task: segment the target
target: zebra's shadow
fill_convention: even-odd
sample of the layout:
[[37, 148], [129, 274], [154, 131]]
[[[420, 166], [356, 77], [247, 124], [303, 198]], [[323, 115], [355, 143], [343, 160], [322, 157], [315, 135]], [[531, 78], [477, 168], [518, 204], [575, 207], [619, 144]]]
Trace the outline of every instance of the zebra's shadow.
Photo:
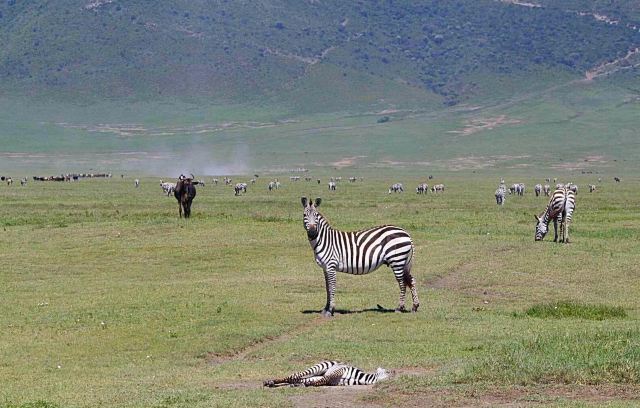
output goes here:
[[[394, 309], [385, 308], [379, 304], [374, 308], [369, 308], [356, 310], [340, 309], [335, 309], [333, 314], [349, 314], [368, 313], [372, 312], [379, 313], [394, 313], [397, 311]], [[300, 313], [307, 314], [320, 314], [323, 310], [304, 310]]]

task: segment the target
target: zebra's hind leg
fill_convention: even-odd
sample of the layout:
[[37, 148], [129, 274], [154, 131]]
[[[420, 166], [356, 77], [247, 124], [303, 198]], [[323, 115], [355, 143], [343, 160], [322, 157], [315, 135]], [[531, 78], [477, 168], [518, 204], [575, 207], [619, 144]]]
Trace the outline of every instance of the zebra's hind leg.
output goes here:
[[416, 281], [414, 277], [409, 273], [405, 273], [405, 281], [406, 285], [410, 288], [411, 292], [413, 305], [412, 306], [412, 312], [417, 312], [418, 309], [420, 305], [416, 285]]
[[406, 289], [407, 283], [405, 279], [405, 270], [404, 266], [399, 266], [395, 265], [397, 266], [392, 266], [393, 271], [399, 286], [400, 294], [398, 306], [395, 311], [399, 313], [406, 311], [405, 303], [406, 295]]
[[336, 364], [335, 362], [324, 361], [302, 371], [294, 373], [287, 377], [280, 379], [267, 380], [262, 384], [267, 387], [276, 387], [286, 385], [296, 386], [303, 385], [304, 380], [310, 377], [322, 376], [329, 368]]

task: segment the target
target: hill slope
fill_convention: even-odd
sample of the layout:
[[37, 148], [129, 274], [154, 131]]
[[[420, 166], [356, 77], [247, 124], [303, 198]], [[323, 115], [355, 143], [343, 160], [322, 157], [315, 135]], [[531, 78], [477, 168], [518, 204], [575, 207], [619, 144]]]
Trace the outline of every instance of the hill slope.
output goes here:
[[[163, 96], [242, 102], [264, 100], [291, 102], [310, 81], [314, 89], [339, 95], [344, 102], [368, 102], [349, 99], [361, 83], [375, 80], [377, 86], [369, 88], [369, 101], [387, 97], [402, 102], [402, 98], [384, 91], [396, 86], [414, 96], [422, 103], [456, 103], [485, 97], [493, 92], [496, 79], [524, 76], [531, 72], [580, 76], [595, 66], [622, 57], [640, 43], [640, 33], [631, 26], [640, 25], [638, 6], [631, 2], [568, 2], [561, 7], [550, 2], [530, 3], [486, 0], [345, 2], [336, 0], [273, 0], [247, 1], [181, 0], [165, 2], [106, 0], [64, 0], [31, 2], [9, 1], [0, 3], [0, 35], [4, 42], [0, 54], [0, 89], [12, 93], [94, 98], [115, 97], [156, 98]], [[618, 25], [596, 17], [609, 14]], [[314, 74], [329, 79], [313, 84]]]

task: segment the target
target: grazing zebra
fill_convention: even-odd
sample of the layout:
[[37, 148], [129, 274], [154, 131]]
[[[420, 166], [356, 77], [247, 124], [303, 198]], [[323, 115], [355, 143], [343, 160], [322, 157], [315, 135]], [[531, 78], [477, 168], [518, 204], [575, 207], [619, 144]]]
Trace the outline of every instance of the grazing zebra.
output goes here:
[[325, 278], [327, 301], [322, 313], [325, 317], [332, 316], [335, 308], [336, 272], [341, 272], [359, 275], [371, 272], [383, 265], [389, 266], [393, 271], [400, 288], [400, 294], [399, 303], [396, 311], [400, 312], [405, 311], [406, 287], [410, 288], [413, 302], [412, 311], [417, 312], [419, 304], [416, 281], [411, 272], [414, 249], [410, 235], [403, 229], [391, 225], [379, 226], [355, 232], [346, 232], [333, 229], [327, 220], [317, 209], [321, 202], [320, 197], [313, 201], [302, 196], [301, 202], [304, 209], [303, 216], [303, 222], [311, 246], [314, 252], [316, 263], [323, 268]]
[[543, 188], [541, 184], [537, 184], [534, 187], [534, 191], [537, 198], [541, 193]]
[[388, 193], [391, 194], [392, 192], [396, 193], [400, 193], [404, 191], [402, 183], [395, 183], [389, 188]]
[[290, 386], [336, 386], [359, 385], [372, 385], [379, 381], [389, 378], [390, 375], [388, 371], [379, 367], [375, 373], [368, 374], [358, 368], [335, 361], [323, 361], [303, 371], [295, 373], [287, 377], [280, 379], [266, 380], [263, 385], [267, 387]]
[[167, 182], [163, 182], [163, 180], [160, 180], [160, 185], [164, 192], [168, 196], [175, 191], [176, 185], [176, 183]]
[[504, 205], [504, 204], [506, 200], [506, 194], [507, 196], [506, 188], [504, 184], [501, 184], [495, 192], [495, 196], [497, 205]]
[[358, 180], [357, 179], [356, 177], [349, 177], [349, 182], [354, 183]]
[[596, 185], [591, 184], [590, 183], [589, 188], [590, 193], [592, 193], [592, 192], [596, 191]]
[[560, 242], [569, 243], [569, 226], [571, 222], [573, 212], [575, 208], [575, 194], [570, 188], [561, 188], [554, 191], [544, 212], [539, 216], [534, 216], [537, 222], [535, 236], [535, 241], [539, 241], [543, 239], [547, 233], [549, 221], [553, 220], [554, 226], [554, 242], [558, 242], [558, 236], [557, 225], [560, 221], [560, 233], [561, 237]]
[[234, 187], [234, 194], [235, 196], [239, 196], [241, 192], [247, 193], [247, 187], [248, 187], [247, 183], [236, 183]]
[[139, 179], [135, 179], [134, 182], [135, 188], [138, 188], [139, 187], [140, 183]]
[[24, 177], [20, 180], [21, 186], [25, 186], [27, 183], [27, 179], [28, 178]]
[[337, 186], [337, 185], [335, 181], [329, 181], [328, 184], [328, 189], [331, 191], [335, 191]]
[[219, 181], [219, 179], [217, 178], [213, 178], [212, 181], [215, 185], [217, 185]]
[[426, 194], [429, 190], [427, 183], [422, 183], [417, 186], [416, 191], [417, 194]]
[[6, 179], [7, 185], [12, 185], [13, 181], [11, 177], [7, 177]]
[[543, 191], [544, 195], [548, 197], [549, 195], [550, 197], [550, 186], [547, 184], [546, 183], [543, 187]]
[[445, 185], [443, 184], [437, 184], [433, 186], [432, 187], [431, 191], [435, 193], [440, 192], [444, 192], [445, 188]]

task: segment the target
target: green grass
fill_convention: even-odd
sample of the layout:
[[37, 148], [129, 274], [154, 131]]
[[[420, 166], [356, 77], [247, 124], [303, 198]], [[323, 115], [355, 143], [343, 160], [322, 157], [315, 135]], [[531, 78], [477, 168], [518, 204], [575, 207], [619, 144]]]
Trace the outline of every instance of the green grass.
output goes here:
[[543, 304], [535, 305], [525, 310], [524, 315], [529, 317], [546, 318], [576, 318], [592, 320], [602, 320], [610, 318], [624, 318], [628, 316], [623, 308], [618, 306], [596, 305], [589, 305], [572, 302], [562, 301], [549, 304]]
[[[0, 185], [0, 279], [3, 283], [3, 301], [0, 305], [0, 406], [161, 406], [292, 406], [301, 398], [327, 398], [316, 390], [264, 390], [259, 386], [266, 378], [287, 374], [327, 358], [344, 360], [369, 371], [379, 366], [399, 371], [400, 375], [365, 394], [351, 396], [353, 404], [374, 403], [391, 406], [406, 397], [466, 400], [476, 389], [517, 391], [519, 386], [549, 396], [542, 386], [593, 384], [613, 388], [638, 386], [638, 290], [635, 273], [640, 257], [638, 242], [640, 223], [634, 203], [640, 199], [640, 190], [630, 178], [621, 184], [605, 181], [597, 193], [580, 192], [572, 230], [573, 243], [534, 242], [532, 213], [541, 211], [547, 199], [529, 194], [522, 198], [510, 197], [502, 209], [492, 200], [497, 178], [479, 175], [439, 174], [434, 181], [448, 185], [445, 194], [420, 196], [409, 190], [424, 179], [395, 172], [386, 177], [366, 177], [363, 183], [342, 182], [335, 193], [327, 193], [325, 183], [291, 183], [283, 173], [284, 189], [269, 193], [263, 176], [244, 196], [234, 197], [231, 189], [222, 185], [199, 188], [190, 221], [178, 220], [175, 199], [162, 195], [157, 178], [142, 178], [141, 188], [135, 190], [132, 179], [83, 180], [77, 183], [30, 183], [25, 187]], [[325, 304], [324, 283], [301, 226], [301, 195], [323, 196], [321, 209], [335, 227], [350, 230], [391, 222], [409, 229], [416, 244], [414, 274], [418, 280], [422, 306], [418, 314], [379, 313], [375, 307], [395, 308], [399, 289], [387, 267], [367, 276], [338, 276], [337, 312], [331, 320], [314, 314]], [[556, 304], [565, 299], [574, 299], [581, 318], [543, 319], [521, 315], [532, 305]], [[584, 319], [594, 305], [614, 305], [626, 311], [626, 318]], [[402, 180], [409, 191], [400, 195], [386, 194], [389, 183]], [[585, 395], [578, 388], [577, 394], [557, 404], [569, 407]], [[593, 176], [572, 174], [572, 180], [582, 186], [591, 181]], [[507, 181], [538, 182], [536, 177], [510, 176]], [[326, 180], [328, 174], [350, 176], [350, 171], [312, 174]], [[630, 397], [618, 390], [614, 401], [623, 403]]]

